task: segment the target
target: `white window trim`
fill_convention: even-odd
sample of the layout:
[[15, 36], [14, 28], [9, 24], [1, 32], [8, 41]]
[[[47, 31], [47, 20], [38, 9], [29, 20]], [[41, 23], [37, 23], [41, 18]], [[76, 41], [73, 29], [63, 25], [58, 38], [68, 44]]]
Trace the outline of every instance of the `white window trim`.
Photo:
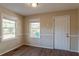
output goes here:
[[29, 19], [29, 32], [28, 37], [32, 39], [40, 39], [41, 37], [41, 27], [40, 28], [40, 38], [36, 38], [30, 37], [30, 23], [40, 23], [40, 27], [41, 25], [40, 20], [40, 18], [37, 18], [33, 19]]
[[[2, 16], [1, 19], [1, 41], [11, 40], [12, 39], [16, 39], [16, 21], [17, 20], [6, 17]], [[4, 39], [2, 38], [3, 34], [2, 23], [3, 18], [4, 19], [6, 19], [10, 20], [15, 21], [15, 37]]]

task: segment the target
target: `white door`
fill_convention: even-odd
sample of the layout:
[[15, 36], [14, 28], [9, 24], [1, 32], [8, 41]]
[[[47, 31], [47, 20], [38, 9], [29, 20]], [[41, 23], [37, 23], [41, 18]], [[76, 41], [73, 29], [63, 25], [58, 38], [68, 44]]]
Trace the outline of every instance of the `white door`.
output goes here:
[[69, 50], [70, 48], [70, 36], [69, 38], [70, 32], [70, 16], [55, 16], [54, 20], [55, 18], [55, 35], [54, 46], [55, 44], [54, 48], [56, 49]]

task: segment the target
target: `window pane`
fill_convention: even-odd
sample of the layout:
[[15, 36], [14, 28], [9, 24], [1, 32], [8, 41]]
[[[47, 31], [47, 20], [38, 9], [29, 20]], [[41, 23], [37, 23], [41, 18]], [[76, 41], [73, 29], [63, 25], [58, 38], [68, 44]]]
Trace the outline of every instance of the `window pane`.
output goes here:
[[4, 39], [11, 38], [15, 37], [15, 21], [9, 20], [4, 18], [2, 21], [2, 38]]
[[33, 38], [40, 38], [40, 23], [30, 23], [30, 37]]

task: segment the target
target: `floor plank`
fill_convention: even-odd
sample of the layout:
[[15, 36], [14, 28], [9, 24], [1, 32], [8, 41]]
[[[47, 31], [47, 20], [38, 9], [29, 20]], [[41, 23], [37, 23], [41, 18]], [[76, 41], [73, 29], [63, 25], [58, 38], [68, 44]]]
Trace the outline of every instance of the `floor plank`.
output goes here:
[[79, 56], [79, 53], [71, 52], [63, 50], [53, 49], [39, 48], [40, 47], [27, 46], [23, 45], [25, 46], [22, 46], [9, 52], [2, 55], [3, 56]]

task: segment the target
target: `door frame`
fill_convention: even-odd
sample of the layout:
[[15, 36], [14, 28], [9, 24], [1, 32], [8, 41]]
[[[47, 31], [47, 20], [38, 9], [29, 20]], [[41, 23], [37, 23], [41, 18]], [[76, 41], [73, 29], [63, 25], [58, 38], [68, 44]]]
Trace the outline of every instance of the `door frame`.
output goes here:
[[71, 28], [71, 21], [70, 23], [71, 20], [70, 16], [71, 17], [70, 15], [57, 15], [52, 17], [53, 21], [53, 34], [52, 32], [53, 35], [53, 39], [52, 37], [53, 41], [53, 49], [55, 49], [55, 17], [58, 16], [68, 16], [69, 21], [70, 25], [69, 23], [69, 33], [70, 31], [69, 35], [70, 39], [69, 40], [69, 47], [68, 51], [71, 51], [71, 39], [70, 34], [71, 36], [71, 30], [70, 32]]

